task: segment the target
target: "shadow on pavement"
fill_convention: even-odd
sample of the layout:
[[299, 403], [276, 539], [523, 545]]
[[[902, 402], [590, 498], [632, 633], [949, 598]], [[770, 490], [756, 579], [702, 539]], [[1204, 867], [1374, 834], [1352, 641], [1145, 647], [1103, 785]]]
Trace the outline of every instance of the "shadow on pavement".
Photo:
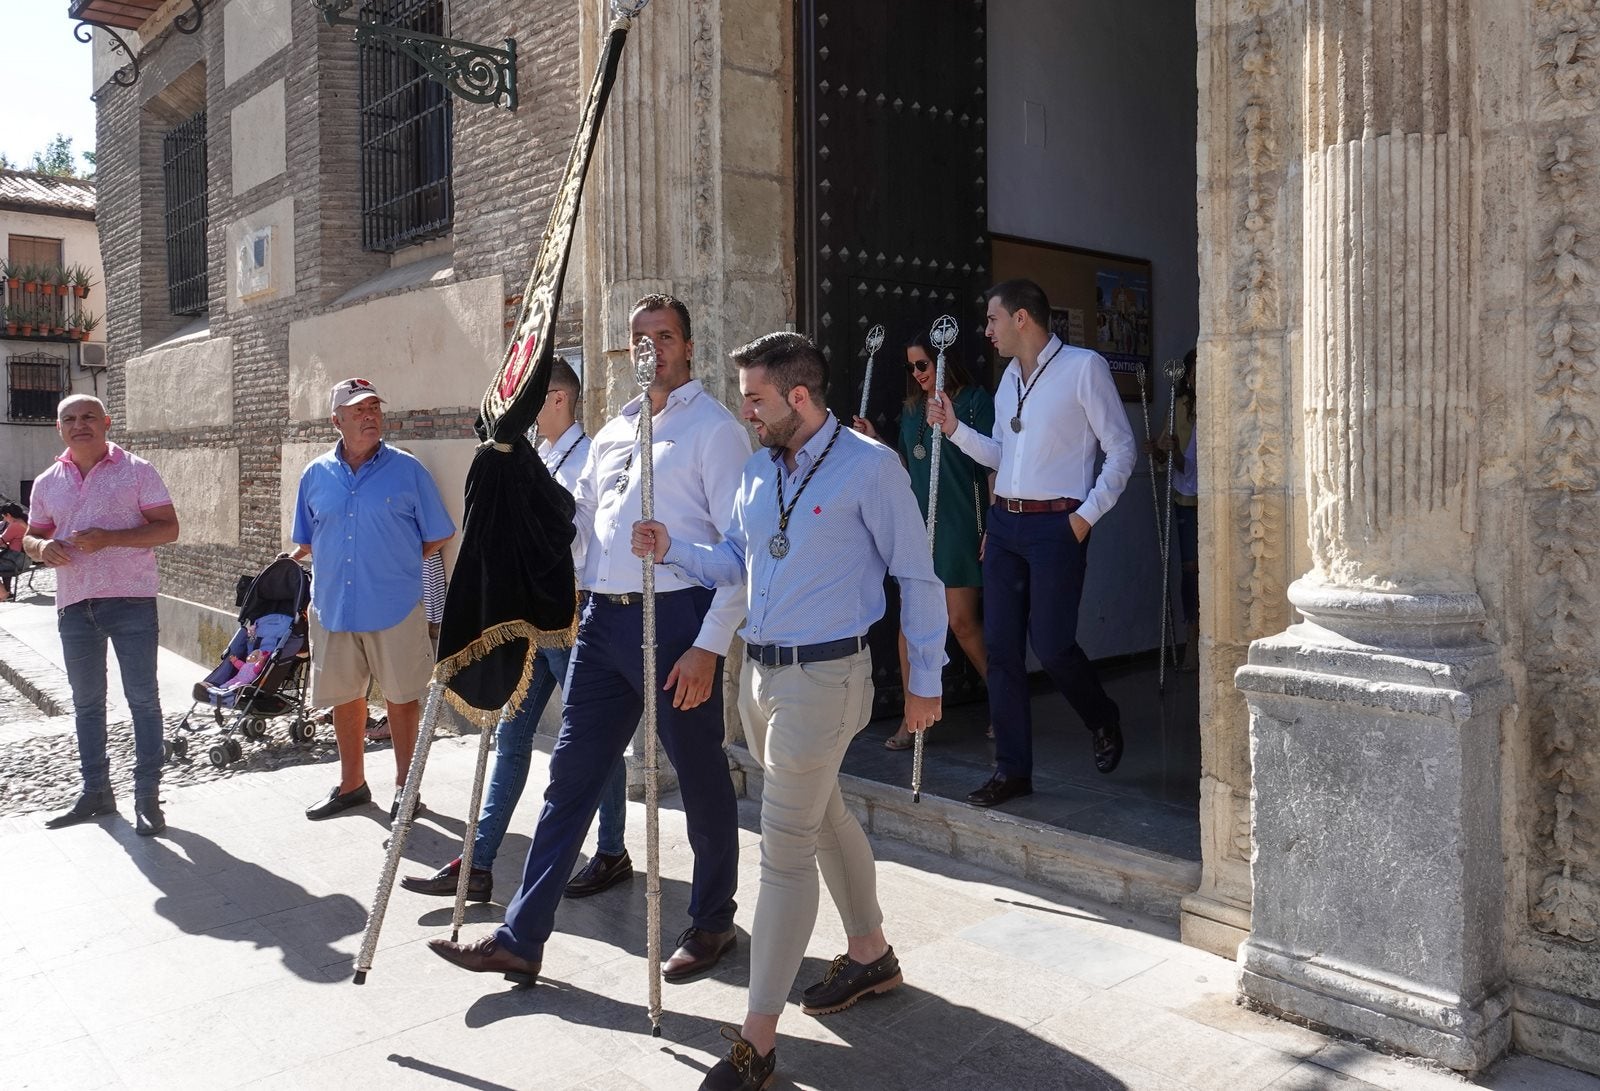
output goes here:
[[[163, 893], [154, 902], [155, 911], [185, 932], [281, 949], [284, 966], [305, 980], [326, 981], [316, 969], [346, 958], [333, 944], [364, 929], [367, 911], [352, 896], [341, 894], [318, 898], [291, 880], [278, 876], [260, 865], [237, 858], [206, 837], [193, 832], [170, 827], [162, 836], [140, 840], [138, 845], [123, 844], [132, 860], [150, 883]], [[315, 911], [302, 914], [295, 923], [293, 943], [264, 926], [252, 928], [248, 936], [229, 937], [218, 933], [219, 923], [196, 898], [194, 879], [205, 880], [219, 874], [228, 874], [230, 891], [248, 890], [252, 901], [291, 910], [315, 905]], [[245, 909], [243, 916], [230, 923], [271, 915]], [[179, 845], [184, 854], [176, 853], [164, 841]]]

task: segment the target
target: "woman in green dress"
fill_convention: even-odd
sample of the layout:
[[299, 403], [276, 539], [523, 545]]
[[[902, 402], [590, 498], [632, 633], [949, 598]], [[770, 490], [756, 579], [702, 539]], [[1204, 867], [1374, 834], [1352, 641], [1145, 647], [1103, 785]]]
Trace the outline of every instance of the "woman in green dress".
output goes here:
[[[987, 675], [987, 659], [980, 612], [982, 514], [991, 501], [990, 472], [946, 440], [940, 453], [939, 496], [933, 555], [936, 574], [945, 586], [950, 629], [962, 650], [981, 678]], [[926, 333], [920, 333], [904, 349], [911, 390], [901, 414], [899, 447], [925, 520], [929, 506], [932, 430], [926, 421], [926, 400], [934, 389], [936, 354]], [[994, 407], [990, 392], [973, 382], [958, 358], [947, 355], [944, 395], [952, 400], [958, 418], [988, 436], [993, 431]], [[913, 736], [903, 727], [884, 744], [890, 750], [905, 750], [913, 746]], [[870, 422], [856, 416], [852, 426], [873, 439], [879, 438]], [[909, 675], [904, 635], [900, 639], [902, 678]]]

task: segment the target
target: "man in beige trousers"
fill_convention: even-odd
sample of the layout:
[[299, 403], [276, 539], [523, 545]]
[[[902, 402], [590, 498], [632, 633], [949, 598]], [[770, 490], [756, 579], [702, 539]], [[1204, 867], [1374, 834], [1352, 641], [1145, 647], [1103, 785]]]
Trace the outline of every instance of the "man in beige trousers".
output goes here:
[[827, 363], [814, 344], [799, 334], [773, 332], [734, 352], [743, 396], [742, 414], [764, 446], [745, 465], [729, 528], [716, 546], [674, 542], [661, 522], [636, 523], [632, 547], [706, 586], [746, 585], [748, 602], [740, 709], [751, 750], [763, 767], [761, 875], [752, 942], [748, 1013], [740, 1030], [723, 1029], [733, 1048], [701, 1084], [702, 1091], [758, 1091], [774, 1079], [776, 1027], [816, 921], [819, 866], [845, 926], [848, 950], [834, 960], [824, 980], [804, 990], [805, 1013], [827, 1015], [901, 984], [899, 964], [883, 933], [871, 846], [839, 795], [838, 772], [850, 740], [866, 725], [872, 706], [871, 660], [864, 634], [884, 608], [884, 573], [899, 580], [910, 665], [904, 716], [911, 731], [923, 731], [939, 718], [947, 609], [909, 478], [894, 452], [844, 426], [826, 409]]

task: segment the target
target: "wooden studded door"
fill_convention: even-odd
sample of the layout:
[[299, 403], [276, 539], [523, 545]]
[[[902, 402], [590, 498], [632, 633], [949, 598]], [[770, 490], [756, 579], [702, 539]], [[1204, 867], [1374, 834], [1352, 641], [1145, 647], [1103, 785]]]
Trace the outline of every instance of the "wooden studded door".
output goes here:
[[[986, 203], [986, 13], [984, 0], [796, 0], [797, 246], [801, 330], [817, 340], [833, 370], [829, 404], [845, 420], [858, 411], [866, 363], [865, 338], [871, 326], [883, 324], [888, 333], [874, 368], [868, 415], [884, 440], [894, 445], [906, 386], [903, 345], [918, 329], [927, 330], [942, 313], [956, 317], [963, 333], [954, 350], [984, 385], [992, 385], [982, 332], [981, 290], [987, 285], [989, 254]], [[877, 715], [893, 714], [900, 705], [895, 619], [899, 605], [892, 599], [885, 619], [872, 634]], [[982, 692], [952, 641], [952, 668], [945, 679], [947, 700]]]

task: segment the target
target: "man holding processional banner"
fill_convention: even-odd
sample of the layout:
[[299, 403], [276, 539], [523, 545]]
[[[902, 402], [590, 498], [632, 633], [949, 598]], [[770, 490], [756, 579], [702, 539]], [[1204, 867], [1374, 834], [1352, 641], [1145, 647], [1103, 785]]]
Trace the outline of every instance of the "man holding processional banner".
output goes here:
[[[644, 710], [642, 569], [628, 546], [631, 525], [641, 517], [643, 454], [635, 438], [647, 398], [641, 395], [597, 433], [575, 491], [578, 533], [583, 540], [582, 613], [566, 687], [561, 734], [551, 758], [549, 783], [520, 888], [499, 931], [470, 945], [438, 939], [429, 944], [438, 955], [468, 970], [536, 975], [560, 900], [611, 771], [625, 749]], [[714, 591], [663, 572], [655, 592], [657, 671], [672, 698], [659, 708], [659, 734], [677, 771], [694, 864], [689, 911], [691, 922], [661, 970], [667, 981], [680, 982], [710, 970], [733, 945], [738, 846], [737, 803], [723, 747], [722, 661], [745, 609], [740, 587]], [[691, 378], [692, 334], [688, 309], [674, 297], [653, 294], [638, 301], [630, 319], [632, 342], [652, 341], [656, 367], [648, 389], [656, 511], [714, 542], [731, 513], [740, 470], [751, 449], [746, 432], [730, 412]]]

